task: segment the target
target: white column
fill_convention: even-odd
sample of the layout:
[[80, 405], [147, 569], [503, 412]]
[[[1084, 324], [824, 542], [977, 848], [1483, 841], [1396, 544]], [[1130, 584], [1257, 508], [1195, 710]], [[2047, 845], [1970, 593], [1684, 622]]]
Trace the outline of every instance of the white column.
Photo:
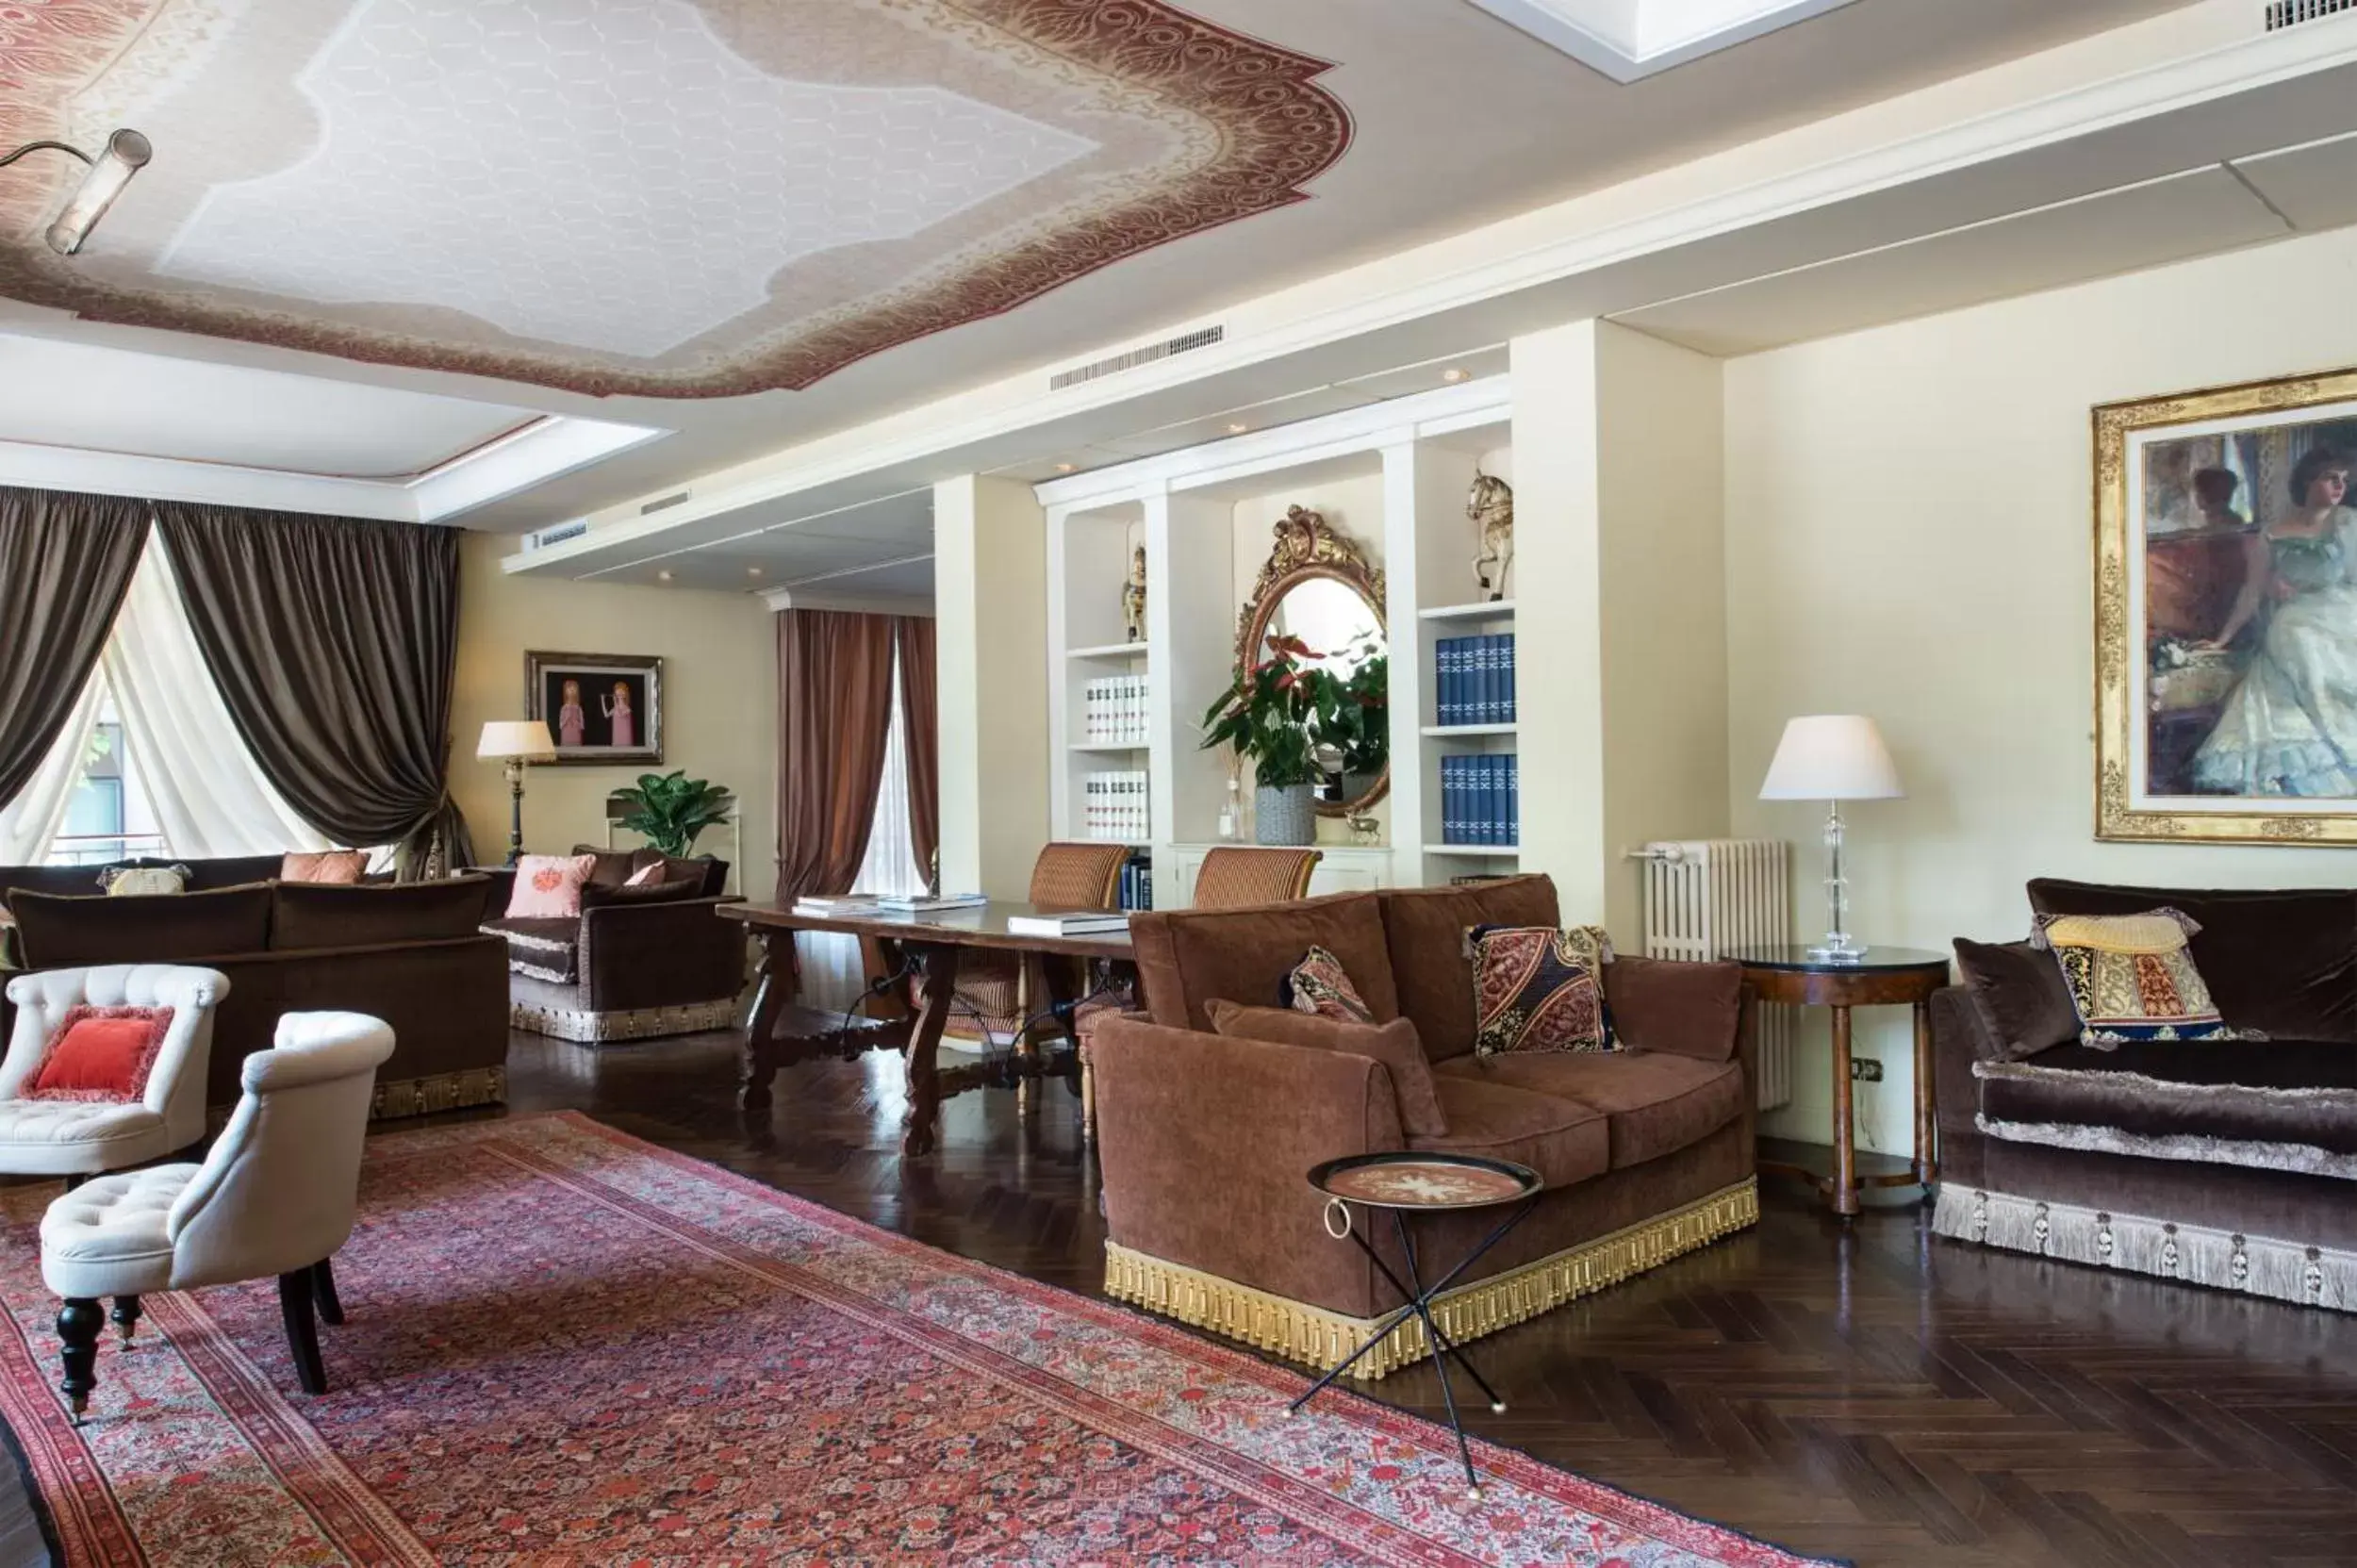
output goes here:
[[1154, 844], [1202, 843], [1214, 838], [1218, 813], [1227, 800], [1227, 752], [1201, 750], [1201, 717], [1234, 676], [1233, 510], [1220, 502], [1163, 492], [1146, 498], [1145, 536], [1149, 589], [1147, 618], [1151, 665], [1148, 713], [1154, 745], [1149, 790]]
[[1049, 800], [1047, 681], [1047, 556], [1045, 517], [1028, 485], [966, 474], [934, 485], [935, 590], [938, 649], [942, 884], [945, 891], [981, 890], [995, 898], [1022, 900], [1038, 852], [1047, 839]]

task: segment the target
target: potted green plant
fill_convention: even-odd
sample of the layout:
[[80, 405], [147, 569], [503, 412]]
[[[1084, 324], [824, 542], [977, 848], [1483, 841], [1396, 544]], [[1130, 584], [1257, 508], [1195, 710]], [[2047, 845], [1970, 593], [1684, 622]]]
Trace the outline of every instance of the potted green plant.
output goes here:
[[1388, 766], [1390, 728], [1388, 709], [1388, 656], [1379, 642], [1368, 642], [1356, 651], [1358, 660], [1346, 677], [1333, 681], [1332, 715], [1322, 715], [1318, 725], [1320, 739], [1329, 741], [1340, 753], [1340, 771], [1343, 775], [1342, 799], [1346, 801], [1361, 801]]
[[640, 834], [668, 856], [684, 859], [691, 854], [696, 838], [702, 831], [725, 820], [735, 804], [732, 792], [702, 780], [689, 780], [683, 770], [664, 775], [642, 774], [635, 786], [614, 791], [613, 799], [629, 809], [618, 820], [619, 826]]
[[1203, 749], [1225, 744], [1253, 762], [1256, 784], [1255, 839], [1263, 845], [1307, 845], [1315, 842], [1314, 789], [1325, 776], [1316, 755], [1317, 726], [1322, 709], [1331, 713], [1340, 683], [1316, 664], [1320, 656], [1294, 636], [1269, 636], [1270, 656], [1242, 672], [1205, 713]]

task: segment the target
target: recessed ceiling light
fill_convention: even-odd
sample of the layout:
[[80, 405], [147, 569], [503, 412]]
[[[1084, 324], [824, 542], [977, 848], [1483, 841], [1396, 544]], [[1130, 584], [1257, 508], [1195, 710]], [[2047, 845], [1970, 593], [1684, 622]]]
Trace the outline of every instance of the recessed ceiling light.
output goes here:
[[763, 569], [758, 566], [750, 566], [746, 569], [749, 576], [758, 577], [763, 575]]
[[1460, 368], [1452, 367], [1444, 371], [1442, 377], [1443, 381], [1451, 384], [1461, 382], [1467, 378], [1468, 372]]
[[673, 580], [674, 573], [668, 569], [659, 570], [657, 574], [658, 580], [664, 582], [669, 582]]
[[1076, 465], [1069, 462], [1060, 462], [1055, 465], [1057, 471], [1063, 473], [1070, 473], [1076, 471]]
[[1227, 426], [1228, 432], [1231, 434], [1242, 434], [1246, 432], [1249, 427], [1245, 422], [1229, 422]]

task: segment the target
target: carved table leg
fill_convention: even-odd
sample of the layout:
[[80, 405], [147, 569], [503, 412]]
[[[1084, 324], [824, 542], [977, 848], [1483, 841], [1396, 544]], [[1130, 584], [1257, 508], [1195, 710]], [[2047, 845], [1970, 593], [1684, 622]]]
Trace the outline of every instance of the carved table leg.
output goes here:
[[937, 1050], [950, 1010], [959, 958], [957, 947], [910, 944], [918, 977], [919, 1013], [906, 1048], [905, 1077], [907, 1098], [902, 1147], [903, 1155], [919, 1156], [931, 1152], [937, 1140], [940, 1096]]
[[771, 1083], [780, 1065], [773, 1048], [777, 1022], [799, 986], [793, 933], [790, 930], [764, 929], [757, 933], [761, 948], [756, 993], [744, 1045], [740, 1103], [746, 1109], [766, 1109], [772, 1103]]
[[1921, 999], [1914, 1004], [1915, 1053], [1915, 1131], [1914, 1171], [1916, 1179], [1928, 1192], [1937, 1179], [1937, 1088], [1929, 1003]]
[[1861, 1211], [1854, 1137], [1854, 1087], [1852, 1074], [1852, 1009], [1843, 1005], [1831, 1006], [1834, 1107], [1834, 1170], [1830, 1194], [1835, 1212], [1846, 1217], [1857, 1215]]

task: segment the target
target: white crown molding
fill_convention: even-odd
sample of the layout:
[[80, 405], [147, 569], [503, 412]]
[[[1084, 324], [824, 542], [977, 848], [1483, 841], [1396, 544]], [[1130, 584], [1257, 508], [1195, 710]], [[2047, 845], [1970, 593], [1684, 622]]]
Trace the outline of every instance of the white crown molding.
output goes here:
[[[2357, 74], [2357, 15], [2275, 34], [2222, 32], [2258, 25], [2231, 0], [2210, 3], [1923, 90], [1249, 300], [1217, 314], [1228, 331], [1223, 343], [1053, 393], [1037, 369], [696, 478], [696, 501], [646, 519], [635, 500], [592, 515], [586, 536], [532, 553], [531, 569], [562, 571], [564, 562], [718, 515], [902, 467], [941, 461], [942, 454], [1327, 346], [1480, 306], [1926, 181], [2327, 73]], [[1155, 342], [1203, 323], [1177, 322], [1137, 334], [1129, 343]], [[1696, 291], [1690, 277], [1661, 292], [1666, 299]], [[1701, 288], [1744, 281], [1737, 267]], [[1074, 358], [1120, 352], [1119, 343]]]
[[1850, 4], [1853, 0], [1468, 0], [1472, 4], [1543, 43], [1624, 85]]
[[785, 587], [766, 590], [758, 596], [770, 610], [780, 612], [791, 609], [817, 609], [848, 613], [934, 617], [934, 601], [929, 597], [843, 593], [829, 593], [816, 588]]
[[550, 416], [409, 478], [385, 480], [313, 474], [239, 465], [0, 441], [0, 484], [399, 521], [451, 523], [463, 513], [669, 433], [648, 427]]

